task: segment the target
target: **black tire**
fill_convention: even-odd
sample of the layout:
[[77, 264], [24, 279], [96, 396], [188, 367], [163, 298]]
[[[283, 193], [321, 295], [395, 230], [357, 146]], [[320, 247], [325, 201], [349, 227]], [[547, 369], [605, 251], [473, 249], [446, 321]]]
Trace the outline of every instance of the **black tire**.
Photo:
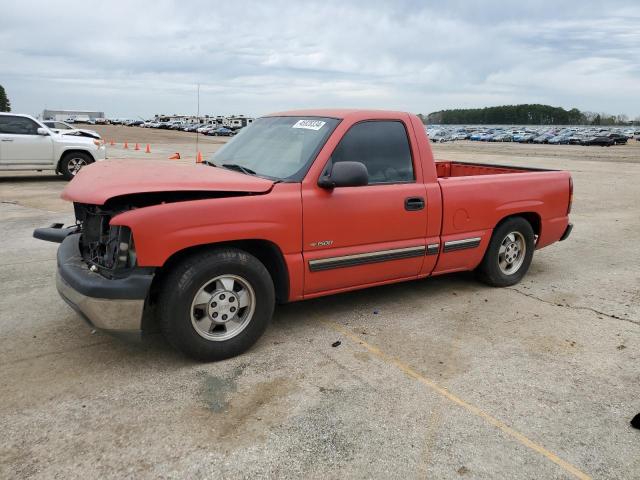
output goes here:
[[[512, 217], [499, 224], [494, 231], [490, 242], [482, 262], [477, 270], [478, 275], [481, 281], [495, 287], [504, 287], [518, 284], [527, 272], [532, 260], [534, 248], [534, 233], [531, 224], [525, 219], [521, 217]], [[525, 246], [525, 250], [521, 257], [521, 261], [518, 267], [509, 272], [505, 272], [501, 266], [500, 250], [503, 242], [513, 243], [506, 237], [511, 234], [515, 240], [521, 241]], [[512, 264], [515, 267], [518, 260]]]
[[60, 163], [59, 170], [60, 172], [66, 180], [72, 180], [81, 168], [94, 162], [94, 159], [88, 153], [80, 152], [70, 152], [65, 154]]
[[[160, 291], [159, 308], [161, 330], [170, 344], [190, 357], [203, 361], [217, 361], [238, 355], [249, 349], [263, 334], [273, 314], [275, 303], [275, 291], [272, 279], [264, 265], [255, 257], [241, 250], [233, 248], [222, 248], [194, 254], [175, 265], [164, 280]], [[253, 313], [245, 327], [233, 337], [225, 340], [213, 340], [205, 338], [196, 329], [192, 320], [193, 303], [200, 289], [213, 279], [223, 275], [236, 276], [247, 282], [253, 290], [255, 303]]]

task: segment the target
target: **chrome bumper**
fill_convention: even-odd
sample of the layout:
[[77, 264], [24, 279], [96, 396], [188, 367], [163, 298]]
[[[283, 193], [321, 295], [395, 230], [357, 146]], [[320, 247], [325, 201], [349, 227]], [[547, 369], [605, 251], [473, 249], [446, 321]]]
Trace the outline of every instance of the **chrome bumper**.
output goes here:
[[142, 319], [145, 300], [117, 299], [105, 299], [88, 297], [73, 289], [62, 277], [58, 271], [56, 278], [57, 289], [62, 299], [81, 315], [90, 326], [100, 330], [125, 333], [136, 333], [141, 331]]
[[90, 271], [80, 254], [79, 243], [80, 234], [73, 234], [66, 237], [60, 245], [57, 256], [58, 266], [56, 284], [60, 296], [94, 328], [114, 333], [131, 334], [139, 334], [142, 329], [142, 321], [146, 298], [155, 274], [144, 269], [135, 270], [126, 278], [112, 279], [106, 278], [98, 273]]

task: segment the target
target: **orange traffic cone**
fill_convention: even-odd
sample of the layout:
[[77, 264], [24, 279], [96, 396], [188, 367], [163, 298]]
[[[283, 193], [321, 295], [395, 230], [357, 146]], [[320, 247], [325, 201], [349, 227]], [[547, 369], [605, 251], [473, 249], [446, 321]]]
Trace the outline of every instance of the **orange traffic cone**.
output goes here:
[[111, 138], [110, 145], [110, 146], [114, 146], [115, 144], [114, 140], [112, 139]]
[[180, 154], [178, 152], [174, 153], [171, 157], [170, 155], [169, 159], [174, 160], [179, 160], [180, 158]]
[[203, 159], [202, 154], [200, 151], [197, 152], [196, 163], [203, 163]]
[[139, 145], [140, 144], [136, 143], [135, 144], [134, 150], [139, 151], [140, 149]]
[[126, 149], [128, 149], [128, 143], [126, 142], [124, 142], [123, 148]]
[[147, 144], [146, 145], [145, 153], [151, 153], [150, 146], [151, 145]]

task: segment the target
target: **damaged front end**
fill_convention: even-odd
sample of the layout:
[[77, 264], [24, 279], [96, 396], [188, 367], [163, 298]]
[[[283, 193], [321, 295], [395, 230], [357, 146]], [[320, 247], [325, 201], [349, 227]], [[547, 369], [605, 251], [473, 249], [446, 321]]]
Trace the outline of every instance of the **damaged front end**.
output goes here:
[[142, 320], [146, 301], [154, 276], [154, 268], [141, 268], [136, 265], [135, 245], [131, 231], [128, 227], [110, 225], [111, 218], [132, 206], [103, 206], [74, 203], [76, 224], [65, 229], [60, 223], [34, 231], [34, 237], [60, 243], [57, 255], [58, 266], [56, 284], [61, 297], [94, 328], [118, 334], [140, 334], [142, 327]]
[[111, 218], [122, 211], [116, 211], [105, 209], [100, 206], [74, 203], [74, 208], [77, 222], [79, 226], [80, 237], [79, 246], [82, 257], [92, 271], [97, 271], [109, 278], [122, 277], [127, 275], [136, 265], [135, 247], [131, 230], [125, 226], [114, 226], [110, 225]]
[[66, 227], [60, 223], [55, 223], [47, 227], [34, 229], [33, 236], [38, 239], [57, 243], [61, 243], [71, 235], [79, 234], [79, 247], [82, 258], [93, 272], [98, 271], [105, 276], [111, 278], [119, 276], [125, 276], [136, 264], [135, 248], [131, 231], [127, 226], [110, 226], [110, 218], [127, 209], [106, 209], [101, 206], [74, 203], [76, 224]]

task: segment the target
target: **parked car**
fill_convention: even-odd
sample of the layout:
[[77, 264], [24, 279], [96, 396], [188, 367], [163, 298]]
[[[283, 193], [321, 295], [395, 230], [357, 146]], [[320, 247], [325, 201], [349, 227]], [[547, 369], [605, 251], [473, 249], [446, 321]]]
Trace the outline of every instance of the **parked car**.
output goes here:
[[521, 143], [532, 143], [534, 138], [537, 136], [533, 133], [525, 133], [525, 134], [519, 137], [518, 140], [513, 140]]
[[554, 135], [546, 133], [535, 137], [532, 141], [533, 143], [542, 144], [548, 143], [549, 139], [553, 137]]
[[152, 168], [138, 160], [107, 161], [87, 167], [64, 189], [63, 198], [73, 202], [77, 223], [69, 228], [37, 229], [35, 237], [59, 242], [56, 285], [62, 297], [96, 328], [127, 334], [154, 328], [155, 320], [171, 344], [193, 357], [210, 362], [245, 352], [264, 333], [277, 303], [291, 302], [372, 286], [474, 269], [491, 286], [504, 287], [518, 283], [528, 271], [534, 251], [569, 237], [572, 184], [570, 172], [456, 162], [435, 162], [420, 119], [412, 114], [378, 111], [310, 110], [281, 113], [257, 119], [203, 165], [188, 167], [159, 163]]
[[50, 129], [56, 133], [75, 135], [84, 136], [96, 139], [101, 139], [101, 136], [96, 132], [92, 130], [82, 129], [78, 129], [65, 122], [59, 121], [43, 121], [42, 123]]
[[199, 133], [203, 133], [204, 134], [207, 132], [215, 129], [219, 127], [212, 125], [206, 125], [202, 126], [195, 130]]
[[607, 136], [608, 138], [613, 139], [615, 144], [626, 144], [628, 140], [627, 136], [619, 133], [609, 133]]
[[234, 131], [225, 127], [220, 127], [206, 132], [204, 133], [210, 135], [215, 136], [232, 136], [234, 135]]
[[69, 135], [57, 133], [30, 116], [10, 113], [0, 113], [0, 170], [9, 170], [13, 171], [24, 170], [46, 171], [50, 170], [63, 175], [68, 180], [72, 179], [81, 169], [87, 165], [106, 158], [104, 141], [79, 135]]
[[490, 139], [490, 141], [495, 142], [511, 142], [512, 138], [511, 134], [504, 132], [496, 132]]
[[606, 136], [595, 136], [583, 140], [580, 145], [591, 146], [605, 146], [609, 147], [615, 144], [615, 140]]
[[569, 135], [563, 134], [565, 135], [559, 135], [549, 138], [547, 143], [552, 144], [568, 144], [569, 142]]
[[192, 124], [185, 126], [182, 130], [186, 132], [196, 132], [196, 130], [202, 126], [202, 124], [198, 124], [194, 123], [195, 124]]

